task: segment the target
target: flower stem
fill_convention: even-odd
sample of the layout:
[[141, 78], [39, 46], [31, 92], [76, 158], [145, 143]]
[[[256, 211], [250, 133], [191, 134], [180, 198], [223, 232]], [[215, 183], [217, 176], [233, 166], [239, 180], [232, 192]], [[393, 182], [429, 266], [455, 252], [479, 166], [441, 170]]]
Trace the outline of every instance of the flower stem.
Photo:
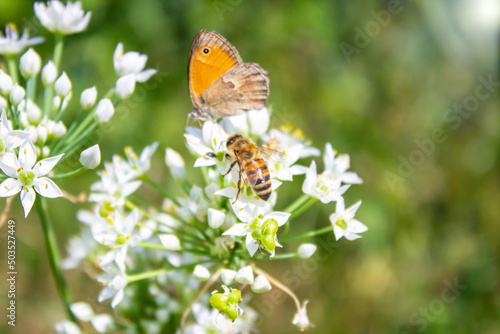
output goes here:
[[304, 194], [297, 199], [282, 211], [287, 212], [294, 214], [292, 213], [305, 203], [311, 198], [311, 196], [307, 194]]
[[[63, 35], [56, 35], [55, 40], [54, 50], [53, 57], [53, 62], [59, 73], [60, 66], [64, 44]], [[44, 102], [43, 115], [50, 116], [52, 108], [52, 102], [54, 90], [54, 84], [49, 84], [45, 89], [44, 98]]]
[[19, 82], [18, 81], [18, 70], [15, 57], [13, 56], [8, 56], [6, 60], [9, 74], [12, 79], [13, 83]]
[[288, 238], [280, 239], [280, 242], [288, 242], [292, 241], [297, 240], [314, 237], [319, 235], [333, 231], [333, 225], [326, 227], [325, 228], [314, 231], [309, 232], [296, 236]]
[[61, 266], [60, 265], [60, 257], [57, 245], [57, 242], [54, 230], [49, 220], [45, 200], [43, 197], [39, 196], [37, 200], [37, 210], [39, 214], [45, 240], [50, 265], [53, 272], [60, 295], [67, 315], [70, 320], [78, 324], [77, 320], [70, 308], [72, 297], [65, 279], [63, 275]]
[[159, 192], [164, 196], [169, 199], [175, 204], [178, 206], [182, 206], [181, 205], [176, 198], [169, 193], [163, 188], [161, 187], [148, 176], [145, 174], [144, 174], [140, 176], [140, 179], [144, 181], [152, 187]]
[[128, 283], [129, 283], [145, 279], [157, 276], [168, 272], [168, 269], [166, 268], [161, 268], [163, 269], [154, 270], [149, 272], [139, 273], [141, 274], [128, 275]]
[[296, 253], [282, 253], [284, 254], [279, 254], [275, 255], [272, 259], [274, 260], [279, 259], [288, 259], [297, 257], [299, 255]]
[[296, 217], [313, 205], [317, 200], [317, 198], [311, 197], [306, 203], [299, 208], [293, 211], [289, 219], [291, 220], [292, 219]]
[[78, 169], [67, 173], [61, 174], [57, 174], [50, 177], [53, 179], [72, 177], [80, 174], [86, 170], [87, 170], [87, 168], [82, 166]]

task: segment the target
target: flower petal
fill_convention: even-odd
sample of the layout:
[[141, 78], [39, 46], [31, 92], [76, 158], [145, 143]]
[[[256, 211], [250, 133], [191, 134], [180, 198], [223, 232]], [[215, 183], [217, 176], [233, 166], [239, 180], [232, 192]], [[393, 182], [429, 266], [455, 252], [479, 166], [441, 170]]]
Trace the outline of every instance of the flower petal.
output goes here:
[[256, 240], [252, 238], [250, 233], [248, 233], [246, 239], [246, 245], [249, 253], [252, 258], [253, 256], [257, 250], [258, 250], [259, 246]]
[[37, 193], [44, 197], [51, 198], [62, 197], [63, 195], [59, 188], [58, 187], [53, 181], [46, 177], [42, 177], [37, 179], [37, 181], [34, 185], [34, 187]]
[[33, 173], [38, 177], [43, 176], [49, 173], [54, 167], [64, 154], [61, 154], [56, 156], [47, 158], [42, 160], [38, 161], [33, 169]]
[[21, 194], [20, 196], [22, 205], [24, 210], [25, 216], [26, 218], [29, 213], [34, 203], [36, 196], [35, 192], [33, 188], [34, 187], [25, 187], [21, 190]]
[[248, 230], [246, 229], [248, 225], [243, 223], [237, 223], [229, 229], [222, 234], [223, 235], [230, 235], [243, 236], [247, 234], [248, 232]]
[[21, 183], [18, 179], [8, 178], [0, 184], [0, 197], [9, 197], [16, 194], [21, 191], [22, 187], [21, 188]]
[[28, 169], [32, 168], [36, 161], [36, 157], [37, 157], [35, 149], [31, 141], [27, 141], [20, 147], [19, 152], [19, 156], [18, 160], [21, 167]]

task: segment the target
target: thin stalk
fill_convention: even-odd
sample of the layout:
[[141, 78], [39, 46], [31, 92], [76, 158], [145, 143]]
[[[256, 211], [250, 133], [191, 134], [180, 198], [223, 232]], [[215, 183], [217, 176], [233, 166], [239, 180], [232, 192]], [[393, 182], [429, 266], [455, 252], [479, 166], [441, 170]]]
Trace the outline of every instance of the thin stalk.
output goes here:
[[155, 182], [145, 174], [141, 175], [140, 179], [144, 181], [152, 187], [159, 192], [164, 196], [169, 199], [175, 204], [178, 206], [182, 206], [181, 205], [176, 198], [169, 193], [163, 188], [161, 187]]
[[326, 227], [325, 228], [314, 231], [309, 232], [296, 236], [293, 237], [280, 239], [280, 242], [288, 242], [303, 239], [310, 238], [326, 233], [333, 231], [333, 225]]
[[18, 68], [16, 62], [16, 60], [14, 56], [8, 56], [6, 60], [9, 74], [12, 79], [13, 83], [17, 83], [19, 81], [18, 78]]
[[163, 269], [154, 270], [149, 272], [139, 273], [141, 274], [128, 275], [127, 279], [129, 283], [141, 280], [146, 279], [160, 275], [168, 272], [168, 269], [166, 268], [161, 268]]
[[[59, 71], [63, 50], [64, 44], [63, 35], [56, 35], [53, 56], [53, 62], [55, 66]], [[54, 90], [54, 84], [46, 86], [44, 97], [44, 102], [43, 115], [50, 116], [52, 108], [52, 102]]]
[[57, 174], [53, 176], [50, 177], [53, 179], [59, 179], [63, 178], [72, 177], [80, 174], [86, 170], [87, 170], [87, 168], [82, 166], [78, 169], [67, 173], [61, 174]]
[[293, 211], [289, 219], [291, 220], [292, 219], [296, 217], [305, 211], [314, 204], [317, 200], [317, 198], [311, 197], [306, 203], [297, 209]]
[[70, 308], [72, 299], [70, 291], [63, 275], [60, 263], [60, 259], [55, 232], [49, 220], [45, 198], [39, 196], [37, 200], [37, 210], [39, 214], [45, 240], [49, 261], [56, 283], [60, 295], [67, 315], [70, 320], [78, 324], [77, 320]]
[[[211, 256], [211, 255], [207, 253], [207, 251], [197, 249], [187, 248], [182, 248], [177, 251], [179, 252], [186, 252], [200, 255]], [[157, 249], [164, 250], [169, 250], [160, 244], [159, 244], [139, 243], [138, 242], [137, 246], [145, 248]]]
[[284, 253], [282, 254], [278, 254], [276, 255], [271, 259], [275, 260], [280, 259], [288, 259], [297, 257], [299, 255], [296, 253]]

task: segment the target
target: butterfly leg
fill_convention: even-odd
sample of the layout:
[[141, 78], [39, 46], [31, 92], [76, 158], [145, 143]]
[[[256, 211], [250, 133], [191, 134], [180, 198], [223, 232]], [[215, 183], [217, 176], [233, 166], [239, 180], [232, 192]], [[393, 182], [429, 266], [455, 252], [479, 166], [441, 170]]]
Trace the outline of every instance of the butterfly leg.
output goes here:
[[[237, 160], [233, 161], [235, 162], [232, 162], [228, 171], [222, 176], [224, 177], [229, 174], [237, 162]], [[240, 177], [241, 175], [241, 174], [240, 172]], [[240, 170], [241, 171], [241, 167]]]

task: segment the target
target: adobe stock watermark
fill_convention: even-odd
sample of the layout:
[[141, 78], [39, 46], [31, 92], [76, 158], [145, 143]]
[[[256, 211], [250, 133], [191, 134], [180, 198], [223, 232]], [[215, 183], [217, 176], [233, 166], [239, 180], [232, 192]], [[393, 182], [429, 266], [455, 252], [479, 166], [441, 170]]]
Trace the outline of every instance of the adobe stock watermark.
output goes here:
[[[434, 320], [445, 311], [447, 305], [454, 302], [462, 293], [467, 287], [467, 285], [459, 284], [457, 276], [452, 281], [448, 280], [443, 281], [445, 286], [441, 291], [439, 298], [434, 299], [424, 307], [420, 307], [417, 311], [411, 314], [408, 319], [409, 324], [414, 327], [418, 327], [416, 329], [418, 333], [422, 333], [428, 326]], [[409, 334], [409, 332], [403, 331], [398, 334]]]
[[[361, 28], [357, 26], [353, 28], [355, 33], [352, 45], [351, 43], [341, 42], [339, 46], [348, 64], [352, 62], [353, 55], [360, 54], [362, 50], [369, 46], [373, 39], [377, 37], [381, 33], [382, 29], [389, 25], [393, 16], [401, 13], [404, 8], [400, 0], [388, 0], [386, 9], [382, 9], [378, 11], [371, 10], [370, 14], [373, 19], [369, 21]], [[405, 0], [404, 2], [412, 1], [410, 0]]]
[[463, 124], [464, 120], [468, 118], [481, 107], [481, 103], [490, 98], [500, 85], [500, 81], [497, 81], [492, 73], [487, 76], [479, 76], [473, 93], [462, 99], [461, 103], [456, 103], [443, 114], [443, 124], [450, 128], [446, 129], [445, 127], [437, 127], [432, 130], [430, 135], [420, 140], [416, 139], [414, 142], [416, 147], [410, 153], [406, 158], [401, 155], [397, 156], [400, 163], [396, 173], [390, 172], [385, 172], [385, 179], [393, 192], [397, 185], [402, 183], [415, 172], [417, 168], [423, 166], [428, 158], [434, 153], [438, 144], [444, 143], [447, 139], [451, 130], [456, 130]]
[[233, 12], [235, 8], [243, 2], [243, 0], [216, 0], [212, 2], [212, 4], [215, 10], [221, 21], [224, 19], [224, 16], [226, 12]]

